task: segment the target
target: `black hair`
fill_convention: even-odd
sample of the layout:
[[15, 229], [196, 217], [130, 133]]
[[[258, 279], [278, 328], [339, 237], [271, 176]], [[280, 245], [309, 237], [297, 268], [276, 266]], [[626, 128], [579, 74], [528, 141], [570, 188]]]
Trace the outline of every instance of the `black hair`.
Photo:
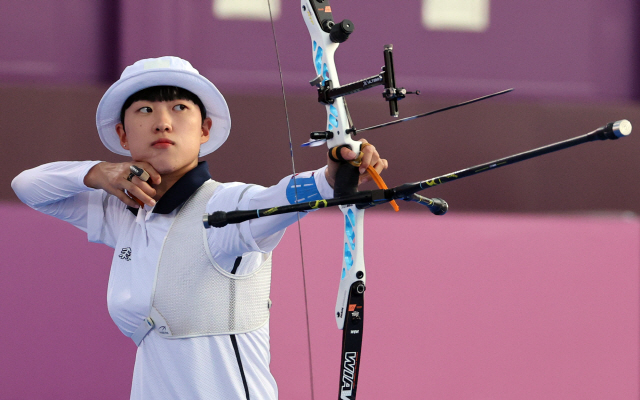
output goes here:
[[199, 107], [203, 122], [206, 117], [206, 110], [201, 100], [194, 93], [182, 88], [174, 86], [153, 86], [141, 90], [129, 96], [122, 106], [120, 114], [120, 120], [124, 127], [124, 118], [125, 112], [134, 102], [143, 100], [148, 101], [162, 101], [185, 100], [189, 100], [196, 104]]

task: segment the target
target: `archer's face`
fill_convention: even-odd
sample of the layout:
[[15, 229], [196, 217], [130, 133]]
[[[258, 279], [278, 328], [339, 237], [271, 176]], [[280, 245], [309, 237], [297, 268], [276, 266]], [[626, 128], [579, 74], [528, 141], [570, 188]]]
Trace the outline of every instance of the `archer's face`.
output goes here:
[[200, 145], [209, 140], [209, 133], [212, 122], [208, 117], [203, 122], [199, 107], [190, 100], [177, 100], [156, 102], [143, 100], [133, 103], [125, 112], [125, 125], [117, 124], [116, 129], [123, 147], [130, 151], [134, 161], [145, 161], [149, 163], [162, 175], [184, 172], [185, 173], [197, 165]]

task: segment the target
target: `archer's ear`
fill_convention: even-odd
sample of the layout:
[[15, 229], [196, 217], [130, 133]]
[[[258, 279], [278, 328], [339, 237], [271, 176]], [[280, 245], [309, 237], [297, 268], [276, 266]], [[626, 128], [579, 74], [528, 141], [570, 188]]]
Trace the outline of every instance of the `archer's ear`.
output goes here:
[[212, 122], [211, 118], [206, 118], [203, 120], [202, 129], [201, 140], [201, 144], [205, 143], [209, 140], [210, 136], [210, 132], [212, 127]]
[[126, 132], [122, 123], [118, 123], [115, 128], [120, 140], [120, 143], [123, 148], [128, 150], [128, 141]]

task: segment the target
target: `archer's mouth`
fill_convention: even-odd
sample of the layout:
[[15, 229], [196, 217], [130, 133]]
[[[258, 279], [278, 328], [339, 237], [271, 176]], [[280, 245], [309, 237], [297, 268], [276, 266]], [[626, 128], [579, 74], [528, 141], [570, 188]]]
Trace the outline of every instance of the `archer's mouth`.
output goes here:
[[152, 147], [157, 148], [167, 148], [175, 144], [175, 142], [171, 141], [172, 140], [162, 138], [155, 141], [151, 144]]

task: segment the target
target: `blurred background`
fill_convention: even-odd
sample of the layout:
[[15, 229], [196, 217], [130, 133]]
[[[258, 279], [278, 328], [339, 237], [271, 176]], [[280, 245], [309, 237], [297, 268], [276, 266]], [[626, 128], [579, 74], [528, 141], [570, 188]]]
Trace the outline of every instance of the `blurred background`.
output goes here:
[[[0, 0], [0, 168], [0, 210], [4, 223], [0, 231], [1, 268], [0, 313], [8, 332], [0, 352], [0, 399], [127, 398], [135, 350], [108, 318], [105, 295], [111, 249], [87, 243], [85, 234], [21, 206], [9, 184], [23, 169], [58, 160], [125, 161], [102, 147], [95, 128], [95, 111], [102, 95], [126, 66], [142, 58], [175, 55], [186, 59], [222, 91], [230, 107], [233, 128], [226, 144], [207, 158], [214, 179], [272, 185], [291, 172], [287, 126], [288, 114], [297, 171], [315, 169], [325, 164], [325, 148], [300, 148], [311, 132], [325, 129], [326, 114], [309, 82], [314, 76], [311, 43], [296, 0], [271, 0], [288, 109], [285, 113], [273, 35], [266, 0], [42, 0], [18, 1]], [[371, 299], [389, 307], [380, 317], [381, 332], [402, 318], [442, 316], [426, 340], [419, 325], [406, 330], [404, 343], [454, 343], [460, 354], [434, 349], [410, 361], [417, 348], [401, 348], [360, 370], [372, 398], [428, 398], [423, 393], [439, 393], [438, 398], [587, 399], [639, 397], [638, 372], [638, 292], [640, 188], [638, 163], [639, 133], [622, 140], [590, 143], [430, 189], [421, 194], [447, 200], [451, 219], [436, 221], [418, 205], [402, 203], [405, 219], [394, 219], [390, 207], [376, 207], [378, 243], [367, 258], [389, 245], [381, 238], [412, 236], [413, 243], [399, 242], [396, 262], [416, 268], [412, 283], [432, 281], [430, 303], [392, 307], [399, 293], [414, 293], [403, 287]], [[343, 84], [379, 73], [385, 44], [393, 44], [396, 85], [423, 93], [399, 102], [401, 118], [513, 87], [513, 92], [490, 100], [363, 135], [391, 162], [383, 177], [389, 186], [426, 179], [590, 132], [606, 123], [625, 118], [640, 127], [640, 3], [635, 0], [395, 0], [332, 0], [334, 20], [352, 19], [356, 32], [337, 50], [336, 63]], [[283, 270], [274, 268], [274, 305], [272, 316], [273, 369], [281, 388], [281, 398], [309, 398], [306, 340], [291, 333], [305, 330], [297, 307], [302, 292], [297, 260]], [[338, 356], [340, 339], [331, 319], [338, 265], [328, 273], [328, 299], [316, 308], [327, 324], [312, 318], [312, 325], [331, 327], [324, 335], [316, 332], [316, 363], [323, 365], [323, 353]], [[391, 120], [377, 88], [348, 97], [349, 109], [357, 129]], [[429, 242], [430, 259], [447, 265], [452, 276], [433, 276], [434, 271], [415, 266], [415, 249]], [[338, 360], [329, 359], [333, 368], [316, 385], [318, 393], [335, 393]], [[411, 382], [398, 384], [402, 366], [422, 365], [439, 383], [401, 372]], [[309, 218], [315, 246], [325, 241], [323, 223], [317, 215]], [[448, 318], [465, 321], [474, 305], [487, 310], [489, 316], [455, 327]], [[369, 353], [383, 353], [397, 338], [377, 341], [369, 336]], [[278, 254], [300, 253], [291, 244], [298, 232], [289, 231]], [[512, 282], [524, 270], [544, 272], [528, 281]], [[490, 286], [481, 280], [492, 271], [501, 271]], [[492, 267], [471, 280], [471, 268]], [[392, 273], [377, 282], [399, 282]], [[329, 337], [334, 341], [326, 349], [321, 343]], [[466, 302], [451, 293], [467, 293]], [[532, 327], [529, 311], [538, 317]], [[453, 380], [458, 370], [466, 379]], [[602, 287], [603, 275], [612, 281]], [[585, 243], [606, 244], [598, 249]]]
[[[369, 1], [346, 1], [334, 10], [335, 20], [352, 19], [356, 31], [337, 51], [336, 60], [342, 84], [377, 74], [383, 64], [383, 45], [393, 43], [397, 85], [423, 91], [421, 96], [410, 96], [399, 104], [401, 118], [508, 88], [516, 90], [499, 98], [366, 134], [392, 166], [384, 175], [390, 185], [426, 179], [592, 131], [608, 122], [627, 117], [633, 124], [640, 113], [639, 3], [631, 0], [569, 0], [516, 2], [480, 0]], [[221, 181], [235, 180], [270, 185], [291, 171], [286, 121], [269, 15], [263, 0], [191, 0], [178, 2], [167, 0], [64, 0], [58, 1], [37, 0], [26, 2], [0, 1], [0, 112], [3, 129], [0, 201], [16, 201], [8, 183], [21, 170], [55, 160], [120, 159], [103, 148], [95, 131], [94, 112], [103, 93], [126, 66], [141, 58], [174, 55], [185, 58], [219, 87], [229, 103], [233, 122], [231, 136], [223, 148], [205, 158], [211, 165], [213, 177]], [[634, 134], [623, 141], [589, 144], [433, 189], [423, 194], [447, 199], [453, 211], [640, 211], [635, 149], [640, 141]], [[297, 170], [314, 169], [324, 164], [324, 149], [299, 148], [311, 131], [324, 129], [326, 116], [309, 81], [314, 78], [310, 41], [296, 1], [272, 1]], [[354, 125], [359, 128], [391, 120], [378, 88], [348, 97]]]

